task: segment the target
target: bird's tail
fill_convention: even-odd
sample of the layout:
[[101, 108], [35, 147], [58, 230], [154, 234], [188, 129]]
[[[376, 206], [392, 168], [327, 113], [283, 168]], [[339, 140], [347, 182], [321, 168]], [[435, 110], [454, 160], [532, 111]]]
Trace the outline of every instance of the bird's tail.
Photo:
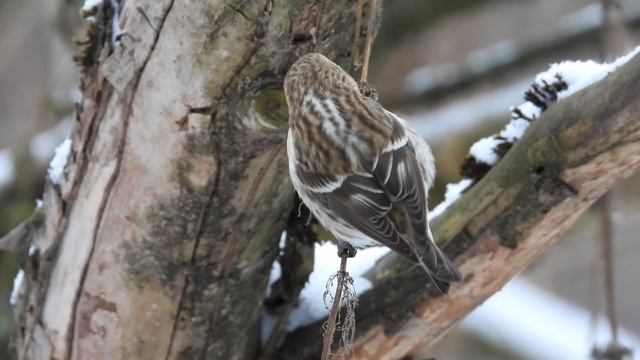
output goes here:
[[462, 275], [452, 262], [437, 246], [433, 241], [429, 241], [414, 250], [419, 264], [427, 273], [429, 277], [440, 291], [447, 293], [450, 283], [455, 282], [460, 282], [462, 279]]

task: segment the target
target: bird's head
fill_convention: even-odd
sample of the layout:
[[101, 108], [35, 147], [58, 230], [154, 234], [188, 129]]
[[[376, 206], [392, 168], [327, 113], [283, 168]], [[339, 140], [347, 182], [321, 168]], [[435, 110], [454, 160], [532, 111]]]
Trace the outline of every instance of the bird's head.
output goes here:
[[358, 92], [358, 84], [348, 73], [343, 70], [336, 64], [323, 55], [318, 53], [311, 53], [302, 56], [292, 65], [285, 76], [284, 85], [286, 100], [290, 110], [290, 115], [292, 110], [298, 108], [306, 96], [320, 96], [318, 97], [330, 96], [344, 92]]

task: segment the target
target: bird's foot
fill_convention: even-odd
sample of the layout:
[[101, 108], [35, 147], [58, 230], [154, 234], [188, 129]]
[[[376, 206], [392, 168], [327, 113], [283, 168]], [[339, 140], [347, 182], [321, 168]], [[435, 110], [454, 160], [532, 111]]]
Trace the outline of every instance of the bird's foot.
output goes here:
[[357, 250], [349, 243], [344, 241], [340, 241], [338, 244], [338, 256], [342, 258], [343, 257], [354, 258], [357, 252]]
[[373, 86], [366, 82], [359, 82], [358, 85], [359, 90], [362, 95], [366, 97], [372, 98], [372, 99], [377, 101], [378, 99], [377, 90]]

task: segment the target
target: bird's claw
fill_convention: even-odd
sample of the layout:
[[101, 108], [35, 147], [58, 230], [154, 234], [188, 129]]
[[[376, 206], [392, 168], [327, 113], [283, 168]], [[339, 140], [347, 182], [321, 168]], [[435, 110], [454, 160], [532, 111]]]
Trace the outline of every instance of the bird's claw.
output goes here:
[[338, 256], [342, 258], [343, 257], [354, 258], [357, 252], [357, 250], [349, 243], [344, 241], [340, 241], [338, 244]]
[[358, 84], [358, 88], [360, 92], [363, 96], [368, 97], [372, 99], [377, 101], [378, 100], [378, 96], [376, 88], [369, 84], [370, 83], [360, 81]]

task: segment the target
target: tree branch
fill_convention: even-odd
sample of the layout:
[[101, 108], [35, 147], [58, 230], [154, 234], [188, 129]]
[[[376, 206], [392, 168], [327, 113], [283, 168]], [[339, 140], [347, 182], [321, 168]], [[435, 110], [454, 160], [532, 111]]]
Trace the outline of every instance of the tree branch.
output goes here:
[[[447, 296], [436, 296], [423, 272], [392, 254], [380, 260], [368, 274], [375, 287], [362, 295], [358, 312], [358, 333], [354, 348], [356, 359], [376, 358], [397, 359], [417, 354], [438, 340], [465, 315], [502, 287], [549, 247], [591, 204], [620, 180], [637, 172], [640, 167], [640, 103], [636, 100], [640, 89], [640, 57], [636, 57], [623, 67], [600, 82], [558, 103], [544, 113], [529, 129], [525, 135], [487, 175], [433, 223], [435, 237], [464, 273], [464, 283], [452, 286]], [[290, 333], [278, 352], [279, 359], [312, 359], [320, 352], [320, 329], [323, 319], [309, 326]]]

